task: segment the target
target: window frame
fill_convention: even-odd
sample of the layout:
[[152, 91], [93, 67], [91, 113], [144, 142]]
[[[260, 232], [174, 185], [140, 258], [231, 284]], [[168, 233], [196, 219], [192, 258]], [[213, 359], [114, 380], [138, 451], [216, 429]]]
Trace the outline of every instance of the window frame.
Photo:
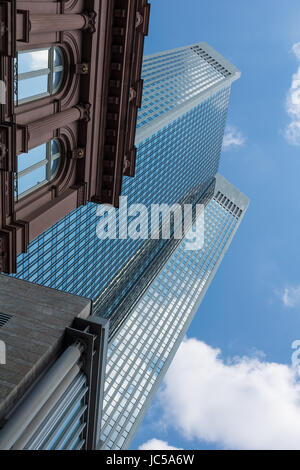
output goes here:
[[[14, 198], [15, 202], [18, 202], [28, 195], [40, 188], [55, 180], [59, 173], [62, 166], [63, 147], [59, 139], [55, 138], [41, 145], [46, 145], [45, 158], [21, 171], [16, 171], [14, 179]], [[18, 192], [18, 180], [23, 176], [25, 176], [31, 173], [37, 169], [44, 167], [46, 165], [46, 174], [45, 179], [41, 182], [34, 185], [20, 194]], [[54, 173], [51, 172], [51, 167], [53, 162], [58, 161], [56, 160], [60, 160], [60, 163]], [[58, 146], [58, 152], [52, 154], [52, 150], [51, 148], [54, 141]], [[28, 153], [32, 150], [31, 148]]]
[[[33, 102], [43, 98], [50, 97], [58, 93], [61, 88], [64, 81], [65, 63], [65, 59], [63, 49], [61, 46], [55, 45], [42, 47], [32, 49], [27, 49], [18, 51], [15, 61], [14, 95], [14, 105], [17, 107], [27, 103]], [[40, 51], [48, 51], [48, 67], [35, 70], [19, 73], [18, 68], [18, 56], [24, 54], [37, 52]], [[33, 95], [20, 99], [18, 97], [18, 87], [19, 81], [27, 80], [31, 78], [43, 77], [48, 76], [47, 85], [47, 91], [39, 94]], [[55, 52], [56, 50], [61, 59], [61, 65], [54, 65], [54, 58]], [[61, 77], [58, 84], [54, 87], [54, 74], [61, 71]]]

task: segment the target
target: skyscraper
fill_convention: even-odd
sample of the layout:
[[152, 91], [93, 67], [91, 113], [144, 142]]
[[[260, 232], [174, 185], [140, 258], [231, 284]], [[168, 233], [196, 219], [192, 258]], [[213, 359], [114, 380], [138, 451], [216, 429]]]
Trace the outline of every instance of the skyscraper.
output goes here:
[[128, 447], [184, 336], [243, 218], [249, 203], [248, 199], [218, 173], [212, 194], [210, 193], [201, 200], [205, 204], [204, 217], [204, 244], [200, 251], [186, 250], [186, 240], [181, 241], [179, 245], [163, 265], [160, 256], [156, 261], [156, 274], [144, 293], [127, 314], [127, 318], [109, 343], [107, 363], [103, 415], [101, 437], [103, 449], [120, 449]]
[[[220, 110], [227, 110], [228, 104], [227, 100], [232, 83], [240, 77], [240, 73], [232, 64], [206, 43], [202, 43], [146, 56], [143, 61], [142, 76], [144, 84], [142, 107], [138, 114], [136, 144], [140, 143], [180, 117], [206, 100], [206, 113], [210, 113], [217, 100]], [[216, 98], [217, 91], [224, 91], [229, 92]], [[220, 119], [214, 123], [223, 126], [225, 121]], [[214, 122], [214, 115], [212, 114], [211, 119], [207, 120], [206, 124]]]
[[[109, 320], [109, 350], [102, 435], [98, 423], [96, 444], [98, 448], [123, 448], [127, 446], [177, 347], [234, 234], [247, 207], [247, 199], [217, 174], [232, 83], [240, 76], [239, 71], [204, 42], [146, 57], [143, 64], [144, 93], [142, 107], [138, 117], [135, 143], [137, 148], [136, 166], [132, 158], [123, 182], [122, 194], [127, 196], [127, 204], [143, 203], [148, 209], [151, 204], [205, 203], [206, 230], [204, 246], [200, 252], [186, 252], [184, 241], [172, 239], [97, 239], [96, 228], [99, 220], [96, 204], [90, 203], [73, 211], [30, 243], [27, 252], [17, 257], [17, 274], [11, 277], [91, 299], [94, 318], [101, 317], [101, 325], [105, 324], [103, 318]], [[123, 220], [118, 220], [118, 229], [123, 228]], [[173, 292], [172, 283], [178, 288], [177, 294]], [[195, 292], [195, 298], [191, 299], [191, 292]], [[125, 351], [130, 351], [130, 357], [125, 355]], [[84, 439], [78, 441], [84, 446]], [[80, 330], [76, 338], [83, 334]]]
[[[138, 116], [136, 141], [137, 147], [137, 160], [134, 178], [126, 178], [123, 184], [122, 194], [128, 196], [128, 205], [133, 203], [154, 204], [171, 204], [179, 202], [190, 189], [202, 186], [203, 192], [208, 188], [218, 170], [230, 94], [231, 83], [239, 77], [240, 73], [230, 64], [206, 44], [202, 42], [200, 45], [187, 47], [145, 58], [142, 75], [144, 79], [144, 95], [141, 112]], [[98, 308], [98, 298], [124, 266], [134, 259], [137, 251], [143, 244], [143, 240], [97, 240], [95, 235], [97, 223], [97, 205], [91, 203], [72, 212], [29, 245], [28, 252], [19, 256], [17, 262], [18, 269], [17, 278], [29, 281], [93, 299]], [[168, 108], [160, 97], [170, 95]]]

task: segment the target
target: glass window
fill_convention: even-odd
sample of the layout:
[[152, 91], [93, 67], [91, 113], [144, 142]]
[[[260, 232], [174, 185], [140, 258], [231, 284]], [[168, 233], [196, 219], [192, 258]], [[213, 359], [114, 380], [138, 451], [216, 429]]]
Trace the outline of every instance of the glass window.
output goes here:
[[61, 150], [59, 142], [56, 139], [34, 148], [26, 154], [18, 155], [17, 165], [17, 172], [15, 180], [15, 195], [16, 201], [55, 178], [59, 170], [61, 161]]
[[62, 50], [58, 47], [52, 47], [48, 48], [27, 51], [22, 51], [18, 53], [15, 65], [15, 104], [18, 105], [55, 94], [61, 86], [63, 79], [64, 66]]

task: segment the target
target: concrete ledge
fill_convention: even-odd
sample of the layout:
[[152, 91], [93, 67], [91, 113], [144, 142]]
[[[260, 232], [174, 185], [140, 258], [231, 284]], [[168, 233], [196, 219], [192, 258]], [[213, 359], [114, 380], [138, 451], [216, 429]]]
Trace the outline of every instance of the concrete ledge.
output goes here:
[[30, 283], [26, 281], [19, 280], [0, 274], [0, 313], [9, 316], [7, 322], [0, 326], [0, 340], [6, 344], [6, 364], [0, 364], [0, 423], [13, 408], [40, 375], [51, 363], [61, 351], [64, 336], [65, 328], [72, 325], [74, 318], [78, 317], [87, 319], [91, 312], [91, 301], [87, 299]]

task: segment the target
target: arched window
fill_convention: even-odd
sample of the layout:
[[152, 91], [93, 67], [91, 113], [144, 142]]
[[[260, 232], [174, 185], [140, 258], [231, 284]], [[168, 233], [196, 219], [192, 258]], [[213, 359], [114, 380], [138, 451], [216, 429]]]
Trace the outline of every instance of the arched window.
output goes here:
[[63, 55], [61, 49], [53, 46], [53, 47], [18, 52], [17, 58], [15, 62], [15, 104], [18, 105], [48, 96], [54, 95], [59, 89], [62, 83], [64, 70]]
[[43, 144], [30, 150], [27, 154], [22, 154], [18, 156], [18, 166], [15, 181], [15, 199], [17, 200], [23, 197], [54, 179], [59, 171], [61, 160], [61, 148], [59, 143], [56, 139], [44, 144]]

